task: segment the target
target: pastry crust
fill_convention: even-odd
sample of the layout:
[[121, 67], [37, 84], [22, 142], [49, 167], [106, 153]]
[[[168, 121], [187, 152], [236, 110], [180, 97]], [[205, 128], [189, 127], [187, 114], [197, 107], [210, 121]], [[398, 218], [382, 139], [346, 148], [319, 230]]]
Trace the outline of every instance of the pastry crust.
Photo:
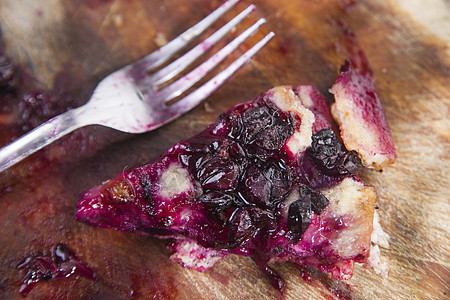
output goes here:
[[331, 107], [331, 111], [333, 118], [337, 121], [340, 126], [341, 136], [347, 149], [357, 151], [363, 163], [366, 167], [380, 170], [384, 167], [394, 162], [396, 158], [396, 153], [393, 140], [390, 129], [385, 117], [383, 107], [374, 86], [374, 81], [370, 73], [361, 74], [359, 70], [352, 67], [348, 60], [345, 65], [341, 68], [341, 73], [330, 90], [330, 92], [334, 94], [335, 102]]

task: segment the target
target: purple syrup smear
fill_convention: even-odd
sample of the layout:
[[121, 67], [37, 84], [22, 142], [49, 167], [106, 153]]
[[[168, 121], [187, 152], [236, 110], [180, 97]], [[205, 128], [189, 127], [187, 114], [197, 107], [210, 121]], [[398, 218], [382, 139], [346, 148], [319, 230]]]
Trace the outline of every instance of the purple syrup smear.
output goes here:
[[[178, 256], [175, 260], [187, 267], [203, 271], [229, 253], [252, 256], [263, 272], [269, 276], [273, 285], [282, 292], [284, 288], [283, 280], [266, 264], [270, 261], [291, 260], [321, 267], [325, 270], [334, 270], [332, 265], [341, 259], [333, 253], [327, 239], [336, 236], [337, 232], [346, 226], [334, 227], [329, 233], [324, 229], [336, 220], [318, 219], [328, 204], [328, 200], [320, 193], [320, 189], [332, 187], [354, 173], [358, 165], [357, 159], [340, 144], [333, 131], [329, 114], [322, 112], [324, 97], [317, 98], [314, 90], [309, 89], [314, 112], [320, 121], [314, 128], [312, 147], [293, 158], [288, 152], [286, 141], [299, 128], [301, 121], [294, 116], [281, 110], [270, 101], [270, 94], [263, 95], [254, 101], [239, 104], [221, 115], [216, 122], [197, 135], [174, 146], [152, 163], [126, 171], [103, 185], [86, 191], [78, 204], [77, 219], [92, 225], [172, 239], [171, 249], [178, 253], [188, 251], [187, 255], [195, 260], [206, 262], [206, 265], [188, 265]], [[193, 188], [167, 196], [162, 178], [166, 173], [185, 172], [181, 178], [187, 178]], [[295, 245], [298, 257], [293, 259], [288, 245]], [[174, 165], [178, 166], [176, 170], [171, 169]]]
[[73, 251], [72, 251], [63, 244], [58, 244], [53, 248], [50, 256], [45, 256], [27, 257], [24, 261], [19, 264], [17, 268], [26, 270], [27, 273], [21, 282], [23, 282], [19, 290], [22, 296], [26, 297], [35, 286], [36, 284], [42, 281], [48, 281], [56, 279], [64, 279], [73, 276], [82, 276], [91, 279], [95, 278], [93, 271], [80, 260], [76, 256]]

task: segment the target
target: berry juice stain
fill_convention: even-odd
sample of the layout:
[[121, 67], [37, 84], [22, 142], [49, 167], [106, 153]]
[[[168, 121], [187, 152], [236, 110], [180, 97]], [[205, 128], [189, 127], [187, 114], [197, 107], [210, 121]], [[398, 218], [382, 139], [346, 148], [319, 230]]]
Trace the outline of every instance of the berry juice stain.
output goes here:
[[31, 290], [35, 287], [35, 285], [42, 281], [48, 281], [56, 279], [66, 279], [72, 276], [82, 276], [91, 279], [95, 279], [93, 271], [79, 259], [76, 256], [74, 252], [62, 244], [57, 244], [52, 250], [51, 255], [44, 256], [28, 257], [16, 267], [27, 271], [27, 273], [23, 279], [22, 284], [19, 289], [19, 293], [24, 297], [28, 295]]

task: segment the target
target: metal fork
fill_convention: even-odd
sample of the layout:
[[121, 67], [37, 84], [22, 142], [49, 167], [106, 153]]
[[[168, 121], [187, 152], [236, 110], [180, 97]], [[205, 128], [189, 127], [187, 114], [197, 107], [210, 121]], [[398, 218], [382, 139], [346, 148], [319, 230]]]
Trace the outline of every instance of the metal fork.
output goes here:
[[159, 89], [160, 85], [172, 79], [215, 44], [254, 10], [255, 6], [251, 5], [218, 30], [185, 54], [152, 75], [147, 75], [173, 57], [179, 50], [183, 48], [207, 29], [240, 0], [228, 0], [198, 23], [164, 46], [154, 52], [135, 62], [122, 68], [103, 79], [95, 89], [90, 99], [85, 105], [68, 111], [51, 119], [0, 150], [0, 172], [13, 165], [35, 152], [74, 130], [84, 126], [96, 124], [105, 126], [129, 133], [141, 133], [153, 130], [171, 121], [195, 107], [210, 95], [248, 61], [275, 35], [272, 31], [226, 68], [204, 84], [179, 100], [172, 104], [167, 103], [181, 95], [206, 75], [245, 40], [257, 31], [260, 26], [265, 23], [265, 19], [260, 19], [228, 44], [204, 62], [184, 76], [165, 87]]

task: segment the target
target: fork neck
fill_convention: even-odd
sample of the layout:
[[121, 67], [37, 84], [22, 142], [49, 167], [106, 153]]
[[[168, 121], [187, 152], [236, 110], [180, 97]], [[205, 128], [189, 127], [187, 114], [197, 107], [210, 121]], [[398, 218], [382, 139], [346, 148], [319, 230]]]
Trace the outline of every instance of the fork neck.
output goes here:
[[58, 139], [80, 127], [88, 125], [81, 116], [83, 115], [86, 110], [84, 106], [70, 110], [49, 120], [10, 144], [0, 149], [0, 172], [14, 165], [25, 158], [34, 153]]

